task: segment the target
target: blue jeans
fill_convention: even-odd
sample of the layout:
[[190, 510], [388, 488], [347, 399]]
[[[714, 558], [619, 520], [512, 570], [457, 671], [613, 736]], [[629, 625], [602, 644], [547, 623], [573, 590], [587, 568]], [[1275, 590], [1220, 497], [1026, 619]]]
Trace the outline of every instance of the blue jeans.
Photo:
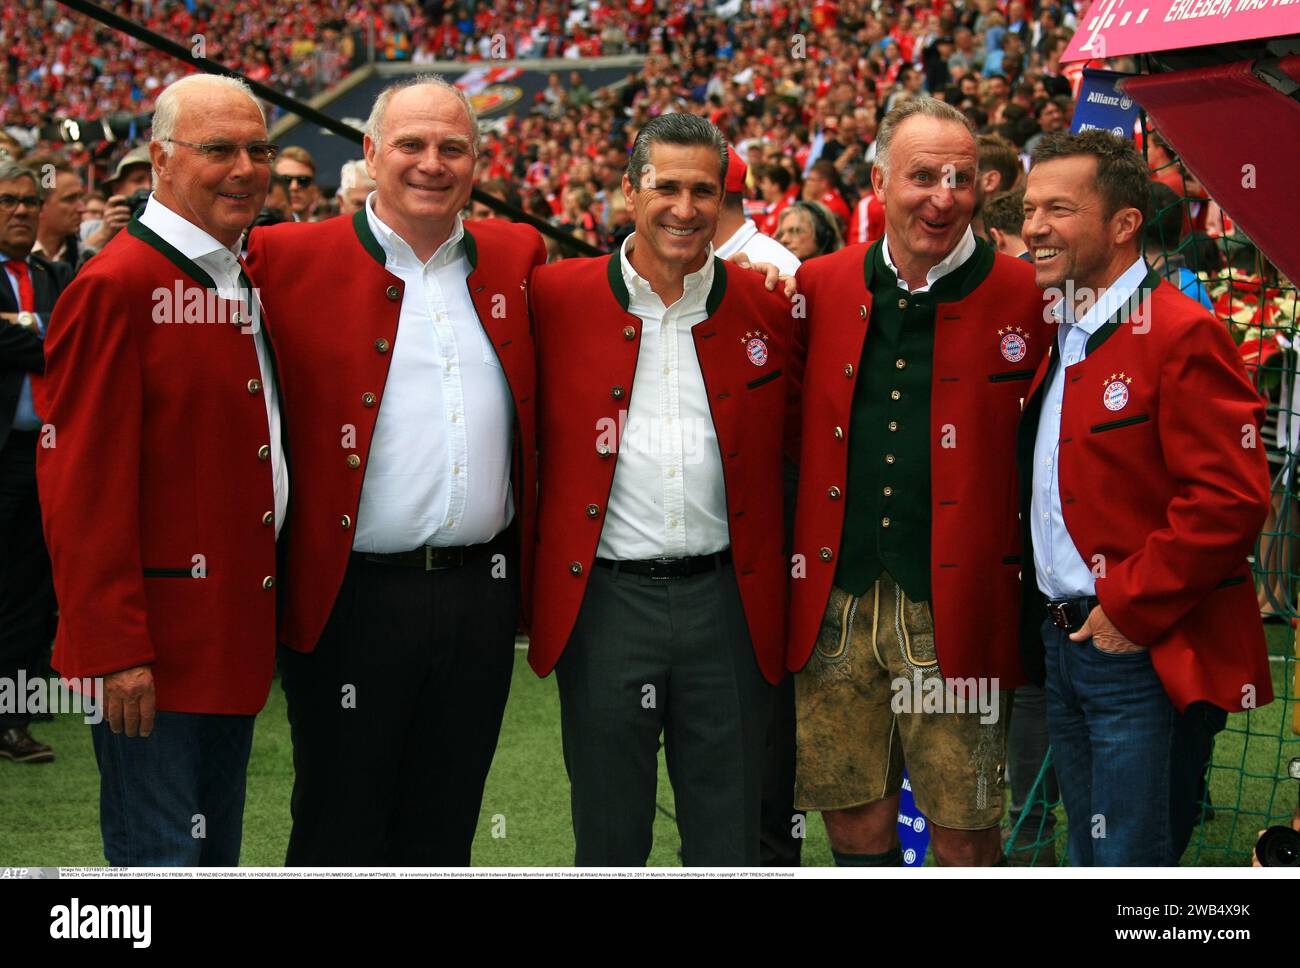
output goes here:
[[92, 726], [92, 739], [101, 774], [101, 827], [106, 858], [113, 867], [237, 866], [240, 852], [247, 767], [256, 718], [249, 716], [158, 712], [153, 733], [147, 739], [112, 733], [106, 720]]
[[1226, 713], [1205, 703], [1193, 703], [1181, 716], [1168, 697], [1154, 669], [1148, 652], [1104, 654], [1089, 640], [1077, 643], [1047, 621], [1042, 630], [1046, 653], [1047, 718], [1055, 768], [1068, 820], [1070, 862], [1075, 866], [1176, 866], [1197, 820], [1202, 775], [1212, 748], [1213, 734], [1224, 726]]

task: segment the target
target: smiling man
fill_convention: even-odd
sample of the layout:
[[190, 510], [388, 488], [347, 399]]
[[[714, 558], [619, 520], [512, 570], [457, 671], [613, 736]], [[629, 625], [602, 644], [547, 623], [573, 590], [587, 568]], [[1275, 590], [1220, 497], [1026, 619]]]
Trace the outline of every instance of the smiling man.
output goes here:
[[1029, 389], [1020, 434], [1020, 501], [1025, 520], [1023, 641], [1030, 675], [1045, 684], [1048, 729], [1070, 833], [1069, 856], [1075, 866], [1177, 865], [1200, 814], [1200, 785], [1215, 733], [1224, 727], [1227, 713], [1262, 706], [1273, 697], [1263, 630], [1247, 560], [1269, 508], [1270, 478], [1258, 431], [1266, 406], [1249, 379], [1226, 327], [1145, 264], [1140, 241], [1151, 195], [1145, 163], [1132, 144], [1095, 130], [1046, 136], [1035, 151], [1024, 200], [1023, 236], [1033, 256], [1038, 286], [1058, 297], [1059, 335]]
[[157, 185], [142, 214], [90, 261], [63, 294], [48, 330], [44, 384], [37, 387], [37, 410], [45, 419], [37, 461], [40, 497], [60, 613], [53, 665], [65, 678], [103, 677], [104, 720], [91, 728], [102, 781], [100, 802], [105, 854], [111, 866], [234, 866], [239, 859], [246, 770], [256, 716], [268, 694], [275, 662], [277, 538], [289, 504], [275, 361], [238, 260], [242, 232], [262, 206], [274, 154], [260, 107], [245, 84], [228, 78], [194, 74], [169, 86], [157, 99], [150, 152]]
[[621, 187], [637, 228], [614, 256], [569, 260], [533, 272], [533, 307], [538, 345], [540, 505], [530, 662], [539, 675], [557, 673], [578, 865], [644, 866], [652, 845], [659, 744], [663, 735], [685, 865], [757, 865], [764, 758], [772, 687], [783, 675], [786, 564], [782, 554], [782, 457], [790, 303], [765, 289], [762, 276], [715, 257], [712, 246], [726, 182], [727, 147], [719, 131], [702, 118], [676, 113], [653, 118], [638, 133]]
[[[1024, 680], [1017, 651], [1019, 532], [1016, 518], [1014, 448], [1019, 401], [1048, 340], [1041, 299], [1026, 263], [996, 253], [969, 229], [976, 199], [977, 147], [964, 114], [924, 96], [890, 111], [880, 126], [872, 182], [887, 211], [885, 236], [867, 248], [855, 247], [805, 263], [797, 276], [808, 314], [796, 331], [794, 359], [802, 384], [802, 439], [791, 599], [789, 662], [796, 678], [798, 752], [796, 807], [822, 811], [838, 865], [882, 866], [900, 863], [896, 823], [903, 768], [907, 767], [917, 804], [930, 822], [936, 859], [942, 864], [987, 865], [998, 860], [1004, 723], [991, 720], [992, 701]], [[940, 713], [898, 701], [927, 687], [952, 695], [958, 678], [982, 690], [984, 711], [946, 701]]]
[[280, 628], [280, 664], [294, 746], [295, 779], [288, 864], [314, 866], [466, 866], [510, 684], [522, 590], [529, 588], [536, 486], [533, 417], [535, 367], [527, 307], [528, 272], [546, 260], [542, 239], [534, 229], [500, 220], [463, 223], [459, 214], [469, 199], [479, 141], [477, 120], [464, 95], [439, 77], [422, 77], [392, 86], [378, 96], [365, 129], [365, 162], [377, 187], [352, 217], [258, 228], [250, 235], [249, 269], [262, 287], [283, 363], [290, 448], [297, 472]]
[[277, 159], [274, 169], [274, 174], [286, 180], [289, 187], [293, 221], [309, 221], [320, 198], [320, 188], [316, 181], [316, 168], [314, 160], [306, 149], [296, 146], [292, 146], [285, 149]]

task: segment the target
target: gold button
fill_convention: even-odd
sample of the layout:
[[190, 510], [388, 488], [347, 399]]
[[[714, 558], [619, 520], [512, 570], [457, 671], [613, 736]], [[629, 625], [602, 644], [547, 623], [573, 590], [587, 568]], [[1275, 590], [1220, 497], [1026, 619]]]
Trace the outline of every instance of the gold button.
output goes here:
[[583, 567], [581, 563], [577, 561], [572, 561], [569, 566], [569, 569], [574, 576], [581, 575], [583, 571]]
[[380, 354], [388, 352], [390, 345], [389, 341], [384, 338], [379, 338], [375, 340], [374, 347]]
[[836, 426], [833, 432], [836, 440], [842, 439], [844, 435], [842, 427]]
[[890, 421], [888, 425], [888, 429], [892, 432], [896, 432], [898, 428], [898, 425], [896, 421]]
[[901, 393], [898, 389], [893, 389], [890, 394], [891, 400], [898, 401], [901, 397]]
[[261, 382], [257, 379], [250, 379], [247, 384], [247, 389], [250, 394], [257, 394], [261, 389]]
[[274, 516], [273, 511], [268, 511], [263, 514], [261, 521], [264, 526], [271, 526], [274, 522]]
[[270, 576], [266, 576], [263, 580], [262, 585], [264, 589], [268, 590], [273, 587], [275, 582], [274, 577]]
[[395, 285], [389, 285], [386, 290], [386, 296], [391, 301], [396, 301], [401, 296], [401, 291], [399, 287]]
[[859, 314], [861, 319], [866, 319], [868, 315], [867, 309], [865, 305], [859, 305]]
[[900, 358], [896, 360], [895, 364], [896, 368], [900, 370], [904, 369], [906, 365], [906, 361]]
[[259, 460], [268, 460], [270, 455], [270, 446], [264, 443], [259, 449], [257, 453]]
[[893, 491], [891, 486], [883, 486], [883, 495], [887, 497], [892, 496]]
[[900, 298], [898, 302], [898, 309], [906, 309], [908, 304], [906, 298]]
[[359, 468], [361, 461], [360, 456], [354, 453], [347, 456], [346, 460], [348, 467], [355, 469]]
[[599, 506], [593, 503], [586, 506], [586, 513], [588, 517], [593, 518], [597, 517], [599, 514]]
[[362, 402], [364, 407], [374, 407], [376, 402], [376, 395], [372, 392], [365, 392], [362, 396]]
[[841, 493], [840, 489], [836, 486], [833, 485], [828, 488], [828, 496], [832, 499], [837, 499], [840, 497]]
[[846, 376], [851, 378], [853, 374], [853, 364], [846, 364], [844, 368], [844, 372]]
[[610, 449], [608, 445], [600, 444], [596, 448], [598, 455], [602, 457], [608, 457], [610, 453]]
[[887, 529], [890, 525], [890, 517], [883, 517], [881, 520], [881, 526]]
[[830, 561], [832, 558], [832, 550], [828, 547], [822, 547], [818, 553], [822, 561]]
[[616, 399], [622, 398], [624, 394], [624, 388], [621, 386], [615, 386], [611, 388], [611, 396]]
[[636, 334], [636, 329], [630, 325], [623, 329], [623, 338], [630, 341], [634, 339]]
[[896, 460], [895, 455], [891, 454], [887, 454], [885, 457], [885, 462], [888, 464], [893, 464]]
[[349, 515], [344, 514], [341, 518], [341, 528], [344, 530], [348, 530], [351, 526], [351, 519]]

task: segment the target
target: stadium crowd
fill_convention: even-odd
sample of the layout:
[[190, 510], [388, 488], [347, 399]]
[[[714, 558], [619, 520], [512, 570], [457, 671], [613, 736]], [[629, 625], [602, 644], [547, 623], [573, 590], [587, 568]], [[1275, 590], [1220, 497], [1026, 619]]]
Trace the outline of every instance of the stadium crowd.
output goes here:
[[[963, 106], [983, 129], [999, 130], [1022, 148], [1038, 133], [1068, 122], [1068, 104], [1046, 105], [1049, 99], [1069, 96], [1080, 65], [1063, 75], [1059, 59], [1075, 19], [1071, 6], [1048, 0], [1029, 9], [1017, 0], [1003, 12], [994, 1], [901, 4], [732, 2], [719, 5], [616, 0], [607, 4], [534, 2], [383, 4], [324, 2], [219, 5], [136, 1], [108, 5], [129, 19], [189, 47], [202, 37], [204, 55], [299, 97], [363, 62], [372, 32], [378, 60], [487, 60], [492, 38], [504, 37], [506, 56], [525, 58], [632, 53], [647, 55], [645, 69], [611, 101], [576, 84], [554, 85], [538, 106], [539, 117], [519, 120], [489, 144], [493, 171], [523, 188], [543, 190], [557, 213], [565, 206], [553, 197], [571, 182], [601, 177], [600, 151], [626, 148], [645, 119], [674, 108], [704, 113], [736, 143], [762, 142], [761, 163], [784, 158], [802, 174], [818, 157], [833, 162], [842, 181], [851, 178], [852, 166], [868, 159], [875, 126], [884, 111], [910, 94], [924, 90]], [[168, 56], [53, 3], [24, 0], [1, 13], [0, 126], [28, 153], [44, 154], [60, 146], [94, 184], [108, 174], [119, 155], [143, 138], [143, 128], [131, 132], [105, 157], [49, 139], [61, 121], [147, 115], [159, 90], [186, 71]]]

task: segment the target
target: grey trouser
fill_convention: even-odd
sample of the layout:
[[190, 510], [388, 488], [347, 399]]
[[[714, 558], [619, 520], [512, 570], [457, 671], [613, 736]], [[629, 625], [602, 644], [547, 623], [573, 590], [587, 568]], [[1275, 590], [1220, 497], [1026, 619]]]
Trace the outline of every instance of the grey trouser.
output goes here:
[[689, 866], [757, 866], [766, 741], [772, 690], [758, 669], [732, 565], [691, 577], [661, 581], [594, 566], [574, 630], [557, 667], [565, 761], [570, 780], [577, 866], [643, 866], [649, 856], [655, 812], [659, 737], [663, 734], [668, 771], [674, 792], [683, 863]]

